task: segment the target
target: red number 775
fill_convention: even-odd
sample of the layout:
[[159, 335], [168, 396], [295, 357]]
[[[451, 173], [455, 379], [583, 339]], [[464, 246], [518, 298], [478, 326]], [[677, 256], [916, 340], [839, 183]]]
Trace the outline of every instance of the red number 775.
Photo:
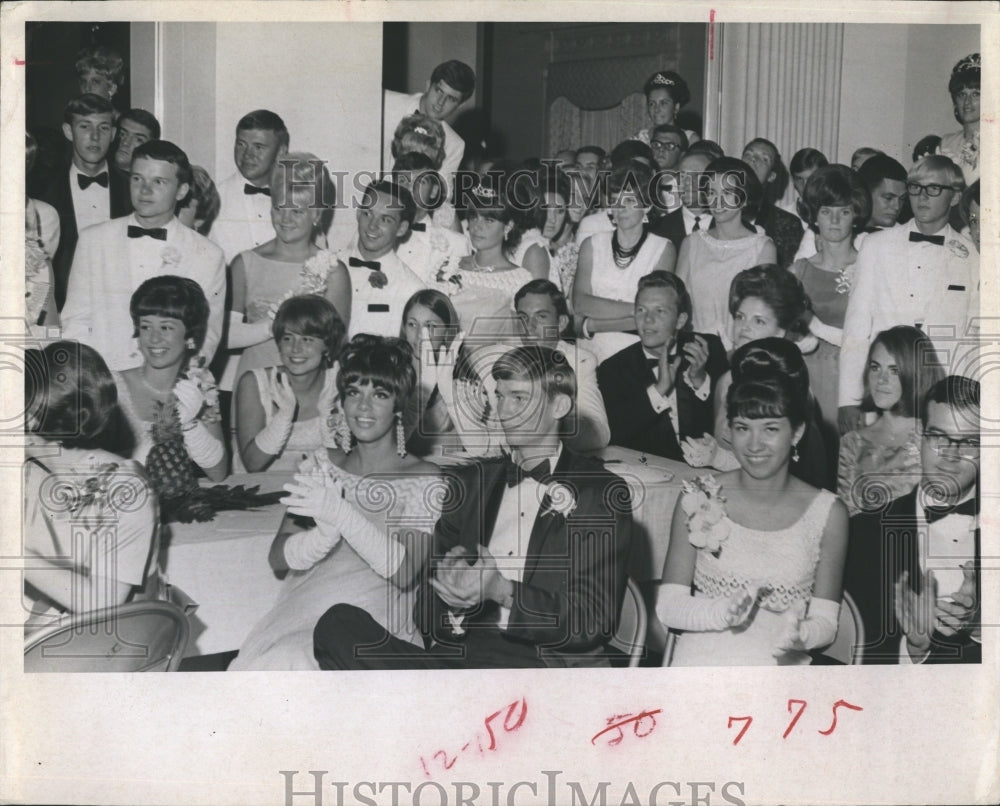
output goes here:
[[[783, 740], [788, 737], [804, 712], [807, 705], [807, 701], [793, 698], [788, 700], [787, 705], [788, 712], [792, 713], [793, 705], [799, 706], [782, 735]], [[850, 703], [845, 700], [841, 699], [835, 702], [832, 707], [832, 721], [828, 729], [816, 731], [825, 736], [832, 735], [837, 725], [837, 708], [845, 708], [857, 711], [863, 711], [862, 707]], [[729, 716], [727, 727], [732, 728], [734, 722], [744, 722], [743, 726], [732, 741], [734, 745], [738, 744], [748, 730], [753, 720], [753, 716]]]

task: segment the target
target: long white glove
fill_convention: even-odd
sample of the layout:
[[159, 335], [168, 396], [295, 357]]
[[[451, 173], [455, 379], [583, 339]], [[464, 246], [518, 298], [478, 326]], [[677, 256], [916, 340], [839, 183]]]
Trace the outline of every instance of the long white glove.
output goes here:
[[293, 514], [314, 518], [321, 529], [325, 526], [339, 533], [378, 575], [389, 579], [398, 569], [405, 558], [405, 549], [400, 543], [380, 529], [343, 497], [343, 488], [336, 480], [319, 478], [315, 475], [297, 474], [293, 481], [283, 488], [291, 494], [281, 500]]
[[[326, 448], [338, 448], [335, 431], [330, 426], [330, 420], [336, 405], [336, 388], [334, 384], [324, 382], [317, 401], [317, 408], [320, 426], [322, 445]], [[333, 372], [333, 368], [326, 370], [327, 374]]]
[[841, 603], [813, 597], [808, 606], [808, 616], [804, 602], [794, 611], [789, 628], [779, 640], [774, 655], [777, 656], [789, 651], [802, 651], [827, 646], [833, 642], [837, 633]]
[[291, 434], [297, 402], [295, 395], [286, 376], [276, 369], [270, 381], [270, 392], [269, 397], [275, 401], [277, 408], [270, 421], [255, 438], [256, 445], [263, 453], [274, 456], [280, 455]]
[[272, 336], [273, 319], [268, 317], [252, 323], [243, 321], [243, 315], [235, 311], [229, 311], [228, 316], [228, 325], [229, 329], [227, 346], [231, 349], [238, 349], [253, 346], [268, 341]]
[[293, 534], [288, 537], [283, 548], [285, 560], [291, 570], [307, 570], [324, 558], [341, 539], [341, 534], [326, 524], [314, 528]]
[[745, 590], [733, 596], [720, 598], [696, 597], [691, 595], [688, 586], [672, 583], [660, 585], [656, 609], [657, 616], [666, 627], [694, 631], [711, 631], [724, 630], [742, 623], [746, 620], [756, 597], [754, 592]]
[[205, 397], [195, 381], [188, 379], [181, 379], [174, 384], [173, 393], [177, 400], [177, 411], [181, 426], [185, 448], [191, 459], [202, 468], [213, 468], [226, 458], [224, 444], [210, 432], [197, 418], [205, 404]]

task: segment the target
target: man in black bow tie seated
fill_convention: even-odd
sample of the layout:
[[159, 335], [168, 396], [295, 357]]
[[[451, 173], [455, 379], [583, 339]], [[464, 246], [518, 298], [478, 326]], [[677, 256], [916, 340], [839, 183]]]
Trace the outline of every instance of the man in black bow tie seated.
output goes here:
[[685, 461], [680, 444], [686, 437], [699, 437], [713, 431], [713, 393], [715, 384], [728, 368], [724, 347], [717, 336], [686, 331], [691, 312], [691, 300], [683, 281], [674, 274], [656, 270], [639, 279], [634, 316], [640, 341], [611, 356], [598, 367], [597, 377], [611, 429], [611, 444], [617, 445], [679, 461]]
[[316, 659], [324, 669], [501, 668], [608, 665], [605, 648], [615, 631], [625, 589], [625, 569], [632, 524], [629, 488], [622, 479], [606, 471], [599, 460], [574, 454], [559, 441], [560, 421], [572, 410], [576, 377], [559, 351], [526, 345], [509, 351], [494, 363], [497, 413], [513, 454], [458, 468], [450, 479], [451, 491], [434, 531], [431, 567], [422, 580], [414, 616], [426, 643], [421, 647], [393, 638], [365, 612], [349, 605], [335, 605], [319, 621], [314, 632]]
[[415, 200], [409, 190], [389, 180], [380, 180], [367, 186], [357, 211], [358, 236], [354, 245], [337, 253], [337, 258], [346, 268], [350, 276], [352, 289], [350, 322], [348, 338], [364, 333], [389, 337], [398, 336], [404, 307], [411, 295], [425, 287], [424, 283], [397, 255], [396, 250], [400, 242], [407, 234], [416, 212]]
[[839, 369], [839, 426], [842, 434], [861, 427], [862, 383], [870, 342], [880, 332], [897, 325], [913, 325], [929, 335], [945, 366], [947, 357], [954, 356], [955, 340], [975, 335], [975, 321], [979, 314], [979, 256], [971, 240], [948, 225], [951, 209], [960, 202], [963, 186], [963, 172], [947, 156], [931, 155], [918, 162], [909, 172], [906, 187], [913, 213], [913, 220], [867, 236], [859, 249], [844, 320]]
[[979, 489], [980, 441], [980, 390], [978, 381], [951, 375], [936, 383], [926, 395], [921, 414], [923, 432], [921, 449], [922, 479], [912, 492], [891, 502], [883, 511], [862, 513], [851, 518], [848, 556], [845, 568], [845, 587], [859, 607], [865, 630], [863, 662], [872, 664], [949, 663], [981, 662]]
[[63, 134], [72, 147], [69, 164], [46, 176], [39, 177], [34, 187], [29, 187], [29, 195], [53, 206], [59, 214], [60, 228], [59, 244], [53, 259], [54, 286], [56, 305], [61, 310], [65, 303], [68, 279], [79, 234], [83, 229], [129, 213], [131, 208], [127, 175], [109, 169], [107, 157], [117, 129], [114, 122], [115, 111], [109, 100], [99, 95], [85, 94], [69, 101], [64, 110]]
[[276, 161], [288, 152], [290, 139], [288, 131], [281, 117], [270, 110], [260, 109], [248, 113], [240, 119], [236, 128], [233, 154], [237, 172], [217, 184], [220, 201], [220, 210], [211, 232], [211, 238], [223, 249], [227, 265], [241, 252], [252, 249], [272, 239], [275, 235], [271, 219], [270, 180]]
[[189, 278], [199, 283], [209, 303], [208, 327], [201, 352], [210, 362], [221, 337], [226, 283], [225, 266], [221, 249], [205, 237], [182, 224], [174, 215], [175, 205], [188, 195], [193, 173], [186, 155], [177, 145], [167, 141], [153, 139], [134, 149], [130, 178], [130, 195], [134, 213], [90, 227], [82, 232], [77, 245], [62, 316], [63, 338], [79, 340], [98, 350], [112, 370], [120, 371], [143, 364], [130, 313], [130, 297], [143, 282], [156, 276], [173, 275]]

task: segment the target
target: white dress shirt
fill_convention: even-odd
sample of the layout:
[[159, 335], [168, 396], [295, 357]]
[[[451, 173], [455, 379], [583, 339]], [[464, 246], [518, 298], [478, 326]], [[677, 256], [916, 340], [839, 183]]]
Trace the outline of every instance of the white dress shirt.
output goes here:
[[209, 237], [222, 248], [228, 265], [242, 251], [252, 249], [274, 238], [275, 234], [270, 218], [271, 198], [266, 194], [245, 194], [244, 189], [247, 181], [238, 171], [217, 185], [220, 201], [219, 213], [211, 228]]
[[854, 286], [851, 290], [844, 323], [839, 375], [839, 406], [858, 405], [863, 397], [863, 373], [870, 341], [881, 331], [897, 325], [918, 326], [929, 336], [946, 367], [959, 339], [970, 335], [971, 321], [978, 316], [979, 260], [974, 244], [947, 225], [936, 234], [944, 237], [944, 245], [909, 241], [910, 233], [919, 232], [912, 221], [871, 235], [864, 240], [857, 259]]
[[[103, 187], [96, 182], [92, 182], [85, 191], [80, 188], [78, 177], [87, 175], [79, 171], [75, 164], [71, 164], [69, 171], [69, 180], [75, 218], [78, 232], [87, 227], [107, 221], [111, 219], [110, 191], [110, 173], [108, 187]], [[106, 163], [95, 175], [104, 172], [109, 173]]]
[[[646, 390], [649, 401], [655, 412], [659, 414], [666, 410], [669, 414], [674, 432], [680, 440], [680, 428], [676, 392], [678, 383], [683, 382], [692, 389], [698, 399], [703, 401], [708, 399], [711, 392], [711, 379], [706, 371], [702, 384], [696, 388], [690, 379], [689, 367], [675, 382], [667, 396], [662, 396], [654, 384], [649, 385]], [[658, 356], [643, 348], [643, 353], [647, 359], [660, 360]], [[659, 381], [659, 367], [655, 366], [653, 370], [654, 377]], [[674, 352], [670, 353], [671, 360], [677, 355], [676, 348]]]
[[[527, 556], [529, 540], [547, 488], [526, 475], [516, 487], [505, 487], [488, 547], [490, 553], [496, 561], [498, 570], [505, 578], [518, 583], [522, 581]], [[500, 606], [499, 629], [506, 629], [511, 609]], [[548, 457], [551, 472], [555, 468], [562, 451], [561, 445], [555, 455]], [[511, 459], [518, 461], [516, 454]]]
[[699, 230], [707, 230], [711, 226], [712, 220], [712, 215], [706, 211], [706, 212], [695, 213], [685, 206], [681, 206], [681, 210], [686, 234], [690, 235], [693, 230], [696, 222]]
[[349, 265], [350, 256], [364, 260], [356, 246], [338, 253], [337, 258], [347, 267], [352, 286], [351, 313], [348, 337], [352, 338], [359, 333], [367, 333], [389, 337], [399, 337], [403, 310], [410, 297], [426, 286], [393, 251], [377, 259], [389, 282], [383, 287], [375, 288], [369, 280], [373, 270], [366, 267], [353, 267]]

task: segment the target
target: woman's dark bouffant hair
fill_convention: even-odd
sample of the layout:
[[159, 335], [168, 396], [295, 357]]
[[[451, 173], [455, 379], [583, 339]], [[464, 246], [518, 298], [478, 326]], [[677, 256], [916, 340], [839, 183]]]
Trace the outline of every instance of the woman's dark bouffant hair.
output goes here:
[[130, 303], [130, 312], [135, 330], [134, 336], [138, 335], [139, 321], [142, 316], [158, 316], [181, 320], [185, 327], [185, 337], [194, 340], [194, 351], [201, 349], [206, 333], [209, 314], [209, 306], [201, 286], [194, 280], [173, 275], [162, 275], [145, 280], [133, 294]]
[[764, 197], [764, 189], [753, 170], [747, 163], [740, 159], [729, 157], [723, 157], [714, 160], [706, 166], [705, 173], [711, 175], [727, 177], [727, 189], [733, 190], [739, 193], [744, 205], [741, 211], [741, 219], [745, 226], [751, 229]]
[[101, 449], [128, 458], [135, 448], [135, 437], [119, 404], [116, 384], [104, 360], [96, 350], [84, 344], [65, 340], [51, 343], [41, 350], [27, 350], [25, 357], [25, 430], [68, 448]]
[[800, 281], [795, 275], [775, 264], [760, 264], [737, 274], [732, 281], [729, 296], [729, 311], [734, 317], [741, 303], [748, 298], [757, 298], [764, 302], [774, 313], [779, 325], [793, 341], [799, 340], [807, 334], [811, 303]]
[[653, 169], [641, 161], [631, 160], [626, 163], [615, 167], [611, 172], [609, 179], [609, 190], [610, 196], [613, 200], [623, 191], [633, 192], [637, 193], [643, 206], [648, 208], [652, 203], [650, 189], [654, 174]]
[[737, 417], [756, 419], [787, 417], [795, 429], [808, 420], [810, 397], [808, 371], [800, 350], [793, 343], [781, 338], [771, 337], [750, 342], [734, 351], [731, 362], [732, 384], [727, 395], [727, 415], [730, 423]]
[[[513, 226], [504, 238], [503, 251], [509, 257], [518, 248], [523, 232], [523, 221], [513, 197], [515, 189], [528, 184], [527, 180], [520, 182], [511, 180], [517, 169], [499, 163], [491, 171], [481, 177], [477, 185], [468, 192], [463, 194], [466, 205], [462, 213], [466, 219], [475, 215], [500, 221], [505, 224], [512, 222]], [[524, 176], [529, 176], [525, 171]]]
[[357, 334], [344, 349], [340, 358], [340, 371], [337, 378], [338, 392], [342, 399], [351, 384], [377, 386], [393, 392], [395, 398], [395, 411], [402, 411], [416, 384], [416, 373], [413, 363], [412, 349], [405, 339], [364, 334]]
[[807, 211], [807, 220], [811, 229], [817, 234], [819, 230], [817, 222], [820, 208], [825, 206], [830, 207], [851, 207], [853, 215], [852, 227], [856, 235], [862, 231], [870, 216], [872, 207], [871, 194], [861, 175], [845, 165], [833, 164], [818, 169], [809, 177], [804, 188], [802, 198]]
[[326, 365], [331, 366], [338, 359], [346, 332], [346, 326], [334, 306], [322, 296], [311, 294], [291, 297], [283, 302], [276, 313], [272, 328], [273, 338], [277, 345], [286, 333], [291, 331], [300, 335], [318, 338], [324, 342]]

